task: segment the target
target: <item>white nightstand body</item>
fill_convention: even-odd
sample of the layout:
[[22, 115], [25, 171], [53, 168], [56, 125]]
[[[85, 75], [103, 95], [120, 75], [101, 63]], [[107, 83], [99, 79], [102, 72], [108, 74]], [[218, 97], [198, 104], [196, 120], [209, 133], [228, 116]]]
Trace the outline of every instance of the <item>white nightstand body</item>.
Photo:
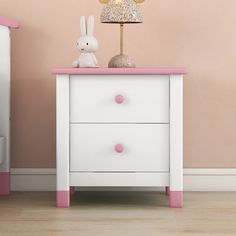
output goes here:
[[[54, 72], [57, 76], [57, 204], [60, 207], [68, 207], [70, 187], [82, 186], [105, 187], [156, 187], [163, 186], [169, 188], [171, 207], [182, 207], [183, 177], [183, 76], [186, 71], [179, 69], [165, 70], [157, 69], [133, 69], [125, 71], [121, 69], [95, 69], [96, 71], [89, 69], [71, 69], [71, 74], [69, 68], [62, 73], [58, 70]], [[117, 103], [116, 95], [123, 97], [122, 103]], [[121, 145], [121, 152], [117, 152], [116, 145]]]

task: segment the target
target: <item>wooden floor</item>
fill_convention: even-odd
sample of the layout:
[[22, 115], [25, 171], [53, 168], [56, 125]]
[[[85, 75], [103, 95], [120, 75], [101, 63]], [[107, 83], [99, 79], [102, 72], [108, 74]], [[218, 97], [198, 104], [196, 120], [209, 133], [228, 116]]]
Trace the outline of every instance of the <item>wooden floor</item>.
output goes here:
[[55, 193], [49, 192], [30, 192], [15, 192], [9, 197], [0, 197], [0, 235], [29, 236], [39, 235], [44, 236], [64, 235], [68, 236], [72, 235], [81, 236], [165, 236], [216, 236], [229, 235], [236, 236], [236, 193], [185, 193], [184, 198], [185, 205], [183, 209], [169, 209], [167, 198], [163, 193], [127, 193], [115, 192], [111, 193], [101, 192], [78, 192], [73, 196], [72, 201], [71, 208], [67, 209], [57, 209], [55, 206]]

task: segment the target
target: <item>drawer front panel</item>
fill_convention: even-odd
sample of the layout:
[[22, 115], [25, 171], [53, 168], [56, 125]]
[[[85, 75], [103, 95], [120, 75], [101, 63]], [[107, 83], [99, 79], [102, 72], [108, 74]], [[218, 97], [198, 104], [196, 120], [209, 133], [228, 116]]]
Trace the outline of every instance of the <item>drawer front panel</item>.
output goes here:
[[112, 75], [94, 76], [82, 75], [80, 76], [71, 76], [70, 81], [70, 119], [71, 123], [151, 123], [169, 123], [169, 76], [161, 75], [137, 75], [139, 76], [128, 75], [116, 76]]
[[138, 172], [169, 172], [169, 124], [108, 124], [104, 125], [92, 124], [70, 124], [70, 172], [77, 172], [81, 171], [86, 172], [123, 172], [127, 171]]

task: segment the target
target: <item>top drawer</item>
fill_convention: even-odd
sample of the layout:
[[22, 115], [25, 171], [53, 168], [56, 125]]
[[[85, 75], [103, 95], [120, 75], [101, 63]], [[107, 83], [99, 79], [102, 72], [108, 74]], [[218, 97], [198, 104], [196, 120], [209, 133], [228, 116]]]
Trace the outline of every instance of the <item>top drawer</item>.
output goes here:
[[83, 75], [79, 76], [70, 76], [70, 122], [73, 123], [151, 123], [169, 123], [169, 75], [97, 75]]

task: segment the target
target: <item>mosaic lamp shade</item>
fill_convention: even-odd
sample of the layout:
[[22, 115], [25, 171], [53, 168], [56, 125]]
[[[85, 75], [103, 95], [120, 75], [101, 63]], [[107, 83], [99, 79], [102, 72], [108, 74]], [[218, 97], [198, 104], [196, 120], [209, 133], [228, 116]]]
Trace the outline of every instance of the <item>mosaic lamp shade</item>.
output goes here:
[[133, 0], [110, 0], [103, 9], [101, 15], [101, 22], [104, 23], [116, 23], [120, 24], [135, 23], [142, 23], [143, 21], [141, 10], [138, 4]]
[[106, 4], [103, 9], [101, 15], [100, 19], [102, 23], [119, 24], [120, 24], [120, 54], [113, 57], [110, 61], [108, 66], [113, 68], [116, 67], [135, 67], [135, 64], [132, 58], [124, 54], [124, 45], [123, 41], [124, 35], [123, 27], [124, 29], [124, 24], [129, 24], [142, 23], [143, 21], [142, 12], [141, 14], [141, 9], [138, 3], [141, 3], [145, 1], [143, 0], [98, 0], [102, 3]]

